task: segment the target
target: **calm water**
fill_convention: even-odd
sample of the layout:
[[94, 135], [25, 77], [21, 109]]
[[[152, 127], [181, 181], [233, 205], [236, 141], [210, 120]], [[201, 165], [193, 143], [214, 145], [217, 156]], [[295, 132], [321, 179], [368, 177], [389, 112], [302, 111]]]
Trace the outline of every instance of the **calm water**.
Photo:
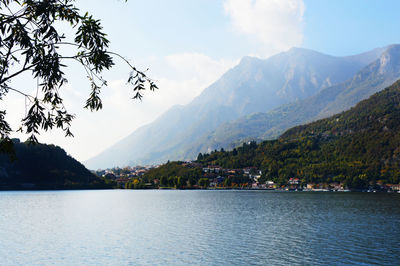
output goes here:
[[400, 194], [338, 193], [280, 193], [261, 191], [141, 191], [113, 190], [104, 191], [0, 192], [0, 265], [7, 265], [171, 265], [263, 265], [314, 264], [318, 265], [335, 264], [369, 264], [400, 265]]

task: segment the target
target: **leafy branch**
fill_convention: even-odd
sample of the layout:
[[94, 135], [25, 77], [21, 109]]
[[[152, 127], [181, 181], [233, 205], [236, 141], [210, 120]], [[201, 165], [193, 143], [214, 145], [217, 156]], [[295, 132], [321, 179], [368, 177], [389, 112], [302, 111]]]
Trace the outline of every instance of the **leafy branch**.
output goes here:
[[[62, 129], [66, 136], [74, 136], [69, 129], [74, 116], [68, 112], [63, 103], [63, 99], [59, 92], [61, 87], [68, 81], [63, 71], [66, 66], [64, 61], [72, 59], [82, 65], [87, 75], [91, 89], [84, 107], [92, 111], [99, 111], [102, 107], [101, 90], [108, 83], [101, 75], [103, 71], [111, 69], [114, 64], [115, 57], [123, 61], [130, 69], [128, 83], [132, 85], [134, 94], [133, 99], [142, 99], [144, 90], [148, 89], [152, 91], [158, 89], [157, 85], [142, 71], [133, 66], [129, 61], [119, 54], [109, 50], [109, 41], [101, 25], [100, 21], [87, 13], [81, 15], [79, 9], [74, 6], [75, 0], [0, 0], [0, 100], [4, 100], [6, 95], [11, 91], [18, 93], [29, 100], [28, 111], [22, 121], [20, 131], [30, 135], [29, 141], [36, 142], [41, 130], [47, 131], [56, 128]], [[32, 76], [38, 83], [38, 90], [36, 95], [31, 95], [20, 88], [14, 88], [11, 82], [25, 72], [30, 72]], [[7, 150], [1, 144], [9, 143], [9, 137], [12, 130], [6, 119], [6, 110], [0, 110], [0, 151]], [[68, 41], [64, 34], [57, 29], [56, 22], [67, 22], [71, 28], [77, 29], [73, 41]], [[75, 48], [75, 54], [71, 55], [61, 54], [63, 44]]]

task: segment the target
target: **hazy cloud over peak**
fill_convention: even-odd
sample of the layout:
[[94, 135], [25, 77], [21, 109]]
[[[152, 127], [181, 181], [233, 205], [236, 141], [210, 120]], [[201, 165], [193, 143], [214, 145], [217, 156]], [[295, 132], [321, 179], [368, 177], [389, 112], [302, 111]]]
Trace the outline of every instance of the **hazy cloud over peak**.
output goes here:
[[303, 40], [303, 18], [305, 7], [302, 0], [225, 0], [224, 5], [225, 12], [231, 19], [234, 29], [241, 33], [249, 35], [255, 38], [265, 46], [263, 50], [264, 56], [268, 56], [276, 52], [289, 49], [291, 47], [301, 45]]

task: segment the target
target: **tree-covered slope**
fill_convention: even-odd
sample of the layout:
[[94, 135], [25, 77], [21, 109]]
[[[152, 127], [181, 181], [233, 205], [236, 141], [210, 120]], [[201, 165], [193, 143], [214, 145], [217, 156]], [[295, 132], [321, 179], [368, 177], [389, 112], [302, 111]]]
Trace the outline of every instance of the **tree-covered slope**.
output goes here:
[[103, 180], [94, 175], [75, 159], [66, 154], [64, 150], [57, 146], [52, 145], [36, 144], [29, 145], [25, 143], [20, 143], [19, 140], [13, 140], [14, 144], [15, 157], [14, 160], [6, 154], [0, 154], [0, 189], [52, 189], [75, 188], [99, 188], [106, 187]]
[[204, 156], [201, 162], [207, 164], [217, 164], [224, 167], [233, 168], [255, 166], [263, 170], [263, 180], [271, 179], [284, 184], [289, 178], [296, 177], [308, 183], [341, 182], [352, 188], [364, 188], [379, 181], [385, 183], [399, 183], [400, 179], [400, 80], [393, 85], [361, 102], [349, 110], [340, 114], [305, 125], [295, 127], [287, 131], [277, 140], [265, 141], [257, 145], [246, 145], [230, 152], [217, 152]]
[[199, 152], [223, 148], [228, 149], [232, 148], [245, 141], [253, 140], [257, 141], [276, 138], [288, 128], [332, 115], [347, 110], [358, 102], [366, 98], [388, 86], [400, 78], [400, 45], [393, 45], [386, 48], [379, 57], [373, 62], [359, 71], [352, 77], [343, 83], [323, 89], [314, 95], [305, 99], [279, 107], [266, 113], [257, 113], [245, 116], [233, 121], [220, 125], [216, 130], [209, 134], [203, 136], [188, 149], [187, 157], [192, 157]]

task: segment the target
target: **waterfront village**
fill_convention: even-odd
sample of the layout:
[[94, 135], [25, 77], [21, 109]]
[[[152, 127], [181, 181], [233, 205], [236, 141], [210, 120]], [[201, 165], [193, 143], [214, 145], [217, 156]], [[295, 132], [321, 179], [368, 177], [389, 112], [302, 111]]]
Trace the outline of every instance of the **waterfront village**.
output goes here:
[[[182, 178], [177, 176], [171, 177], [165, 177], [163, 182], [163, 177], [148, 177], [151, 171], [160, 167], [160, 165], [152, 166], [141, 166], [118, 168], [114, 168], [94, 171], [94, 174], [98, 175], [106, 180], [114, 183], [116, 188], [127, 189], [139, 188], [142, 189], [239, 189], [262, 190], [295, 191], [322, 191], [345, 192], [352, 191], [344, 184], [335, 182], [329, 183], [308, 183], [298, 178], [289, 178], [286, 183], [276, 183], [271, 180], [265, 180], [262, 176], [262, 171], [254, 167], [248, 167], [240, 169], [225, 169], [219, 166], [211, 165], [204, 166], [198, 163], [197, 162], [178, 162], [183, 168], [192, 169], [196, 169], [199, 176], [195, 178]], [[396, 192], [400, 193], [400, 184], [385, 184], [378, 181], [375, 185], [361, 191], [370, 192]]]

